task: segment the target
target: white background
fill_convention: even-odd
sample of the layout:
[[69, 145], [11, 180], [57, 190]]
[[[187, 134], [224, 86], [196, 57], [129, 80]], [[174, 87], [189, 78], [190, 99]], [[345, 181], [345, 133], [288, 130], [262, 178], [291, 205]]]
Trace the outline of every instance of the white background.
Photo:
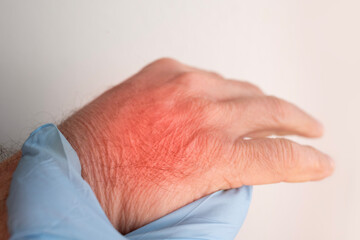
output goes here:
[[301, 184], [280, 184], [255, 187], [252, 204], [246, 221], [238, 235], [238, 239], [262, 240], [267, 239], [287, 240], [322, 239], [332, 240], [360, 239], [360, 148], [359, 144], [360, 62], [360, 6], [359, 1], [333, 1], [329, 0], [303, 1], [276, 0], [270, 1], [116, 1], [36, 1], [0, 0], [0, 143], [9, 147], [18, 147], [34, 128], [46, 122], [59, 122], [75, 109], [110, 87], [122, 81], [154, 59], [165, 56], [174, 58], [188, 64], [218, 72], [226, 77], [248, 80], [258, 85], [267, 93], [287, 99], [306, 110], [324, 123], [327, 132], [322, 139], [314, 140], [294, 139], [305, 144], [311, 144], [332, 156], [336, 160], [337, 168], [334, 176], [324, 181]]

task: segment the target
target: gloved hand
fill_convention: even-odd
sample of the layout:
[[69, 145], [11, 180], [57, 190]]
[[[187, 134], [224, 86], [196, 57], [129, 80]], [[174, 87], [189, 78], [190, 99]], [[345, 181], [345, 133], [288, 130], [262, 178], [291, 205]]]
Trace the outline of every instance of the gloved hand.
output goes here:
[[46, 124], [35, 130], [25, 142], [22, 149], [22, 157], [14, 174], [7, 203], [8, 211], [8, 225], [12, 240], [21, 239], [135, 239], [233, 239], [244, 221], [250, 202], [252, 187], [246, 186], [236, 189], [215, 192], [181, 208], [124, 236], [119, 233], [111, 224], [100, 205], [88, 183], [81, 176], [81, 166], [77, 154], [56, 126], [52, 124]]

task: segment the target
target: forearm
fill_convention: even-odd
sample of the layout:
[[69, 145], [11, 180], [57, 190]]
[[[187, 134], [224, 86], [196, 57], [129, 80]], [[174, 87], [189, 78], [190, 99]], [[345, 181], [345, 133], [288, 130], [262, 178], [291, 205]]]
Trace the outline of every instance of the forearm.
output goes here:
[[7, 215], [6, 200], [9, 193], [9, 190], [13, 172], [14, 172], [21, 157], [21, 151], [20, 151], [16, 153], [11, 157], [1, 162], [0, 163], [0, 240], [7, 239], [9, 238], [9, 234], [7, 228]]

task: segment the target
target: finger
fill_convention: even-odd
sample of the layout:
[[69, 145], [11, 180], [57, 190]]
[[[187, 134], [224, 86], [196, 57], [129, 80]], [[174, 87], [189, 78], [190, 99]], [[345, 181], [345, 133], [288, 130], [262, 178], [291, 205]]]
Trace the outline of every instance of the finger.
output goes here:
[[227, 177], [226, 182], [234, 184], [233, 186], [266, 184], [282, 182], [299, 182], [319, 180], [331, 175], [334, 170], [334, 164], [332, 159], [327, 155], [309, 146], [303, 146], [286, 139], [273, 139], [266, 138], [262, 139], [243, 140], [236, 142], [232, 149], [232, 157], [229, 161], [225, 161], [228, 169], [225, 174]]
[[176, 60], [169, 58], [161, 58], [145, 66], [139, 73], [139, 75], [144, 76], [139, 78], [140, 80], [147, 81], [150, 79], [155, 79], [154, 83], [173, 82], [182, 84], [190, 88], [191, 91], [207, 94], [216, 99], [223, 100], [239, 97], [250, 96], [263, 95], [263, 92], [256, 86], [248, 82], [242, 81], [224, 79], [221, 75], [215, 72], [204, 70], [188, 65], [183, 64]]
[[239, 138], [239, 139], [248, 138], [254, 138], [252, 139], [259, 138], [263, 138], [271, 136], [282, 136], [299, 135], [299, 134], [292, 131], [281, 130], [275, 129], [271, 129], [273, 130], [261, 130], [252, 132], [244, 135], [240, 137]]
[[257, 87], [251, 83], [234, 80], [225, 79], [218, 77], [215, 73], [194, 72], [185, 72], [180, 74], [175, 78], [171, 80], [175, 83], [186, 87], [187, 90], [192, 92], [198, 94], [204, 95], [212, 98], [218, 101], [225, 101], [231, 99], [252, 96], [264, 96], [264, 93]]
[[[225, 95], [224, 99], [228, 99], [236, 97], [247, 96], [257, 96], [264, 95], [264, 92], [257, 86], [251, 83], [246, 81], [242, 81], [234, 79], [227, 79], [217, 72], [205, 70], [190, 66], [187, 67], [189, 67], [196, 72], [202, 73], [207, 75], [210, 77], [220, 80], [222, 83], [227, 85], [227, 89], [226, 89], [229, 93]], [[233, 93], [235, 94], [228, 94], [230, 93], [234, 92]]]
[[211, 94], [221, 100], [227, 100], [233, 98], [248, 96], [259, 96], [264, 95], [263, 91], [257, 86], [249, 82], [232, 79], [225, 79], [222, 75], [218, 73], [213, 71], [203, 70], [192, 66], [188, 66], [195, 72], [207, 75], [211, 78], [219, 80], [218, 83], [222, 86], [216, 85], [218, 86], [213, 86], [213, 91]]
[[255, 85], [245, 81], [234, 80], [230, 79], [223, 79], [220, 84], [221, 84], [220, 89], [219, 87], [215, 89], [215, 93], [218, 97], [218, 99], [223, 101], [230, 100], [236, 98], [245, 97], [260, 96], [264, 96], [264, 93], [256, 86]]
[[234, 98], [242, 96], [264, 96], [264, 92], [257, 86], [251, 83], [246, 81], [242, 81], [233, 79], [228, 79], [226, 80], [229, 86], [239, 90], [243, 90], [243, 92], [245, 93], [232, 96], [229, 96], [228, 100], [229, 99]]
[[[228, 101], [221, 103], [219, 107], [222, 108], [224, 113], [222, 117], [217, 119], [218, 123], [222, 122], [222, 126], [235, 138], [239, 137], [266, 136], [274, 134], [285, 135], [292, 134], [307, 137], [320, 137], [323, 133], [323, 128], [321, 123], [294, 105], [284, 100], [271, 96], [264, 96], [260, 97], [252, 97], [239, 99], [235, 101]], [[226, 118], [223, 117], [225, 114]]]

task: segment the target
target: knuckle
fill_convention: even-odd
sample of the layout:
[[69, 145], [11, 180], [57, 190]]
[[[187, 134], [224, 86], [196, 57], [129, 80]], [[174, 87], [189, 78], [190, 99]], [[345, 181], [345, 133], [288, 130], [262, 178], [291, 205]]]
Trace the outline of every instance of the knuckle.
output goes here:
[[263, 91], [257, 86], [249, 82], [245, 81], [242, 82], [242, 83], [246, 88], [250, 89], [255, 92], [262, 94], [263, 94]]
[[219, 73], [214, 71], [208, 71], [208, 74], [213, 77], [216, 78], [221, 79], [225, 78]]
[[244, 171], [252, 168], [255, 161], [250, 160], [253, 159], [264, 159], [261, 164], [267, 164], [267, 162], [265, 162], [268, 158], [265, 156], [267, 151], [262, 151], [265, 149], [260, 149], [256, 147], [252, 144], [248, 144], [248, 142], [246, 141], [240, 141], [236, 146], [237, 148], [232, 157], [240, 159], [242, 159], [240, 163], [240, 167], [242, 171]]
[[164, 67], [166, 66], [167, 68], [174, 67], [178, 67], [182, 64], [176, 60], [171, 58], [163, 57], [164, 58], [160, 58], [150, 63], [143, 68], [142, 71], [146, 71], [148, 69], [159, 67]]
[[167, 57], [163, 57], [161, 58], [160, 58], [152, 62], [150, 65], [165, 65], [172, 64], [177, 65], [175, 64], [180, 64], [177, 60]]
[[194, 87], [201, 82], [204, 77], [202, 73], [191, 71], [187, 71], [189, 72], [183, 72], [176, 76], [174, 80], [175, 83], [186, 88], [190, 88], [190, 89]]
[[206, 102], [206, 104], [204, 104], [204, 117], [205, 121], [211, 125], [214, 124], [219, 123], [219, 119], [221, 119], [222, 118], [224, 114], [224, 110], [223, 107], [222, 107], [215, 102], [213, 102], [209, 101], [211, 102]]
[[288, 107], [286, 103], [282, 100], [274, 96], [268, 96], [266, 100], [268, 105], [270, 109], [273, 113], [273, 120], [276, 122], [283, 122], [288, 116]]
[[285, 139], [277, 139], [277, 145], [276, 143], [277, 148], [276, 151], [277, 151], [276, 155], [277, 155], [279, 160], [280, 168], [291, 172], [291, 171], [296, 169], [299, 165], [298, 149], [295, 143], [289, 140]]

